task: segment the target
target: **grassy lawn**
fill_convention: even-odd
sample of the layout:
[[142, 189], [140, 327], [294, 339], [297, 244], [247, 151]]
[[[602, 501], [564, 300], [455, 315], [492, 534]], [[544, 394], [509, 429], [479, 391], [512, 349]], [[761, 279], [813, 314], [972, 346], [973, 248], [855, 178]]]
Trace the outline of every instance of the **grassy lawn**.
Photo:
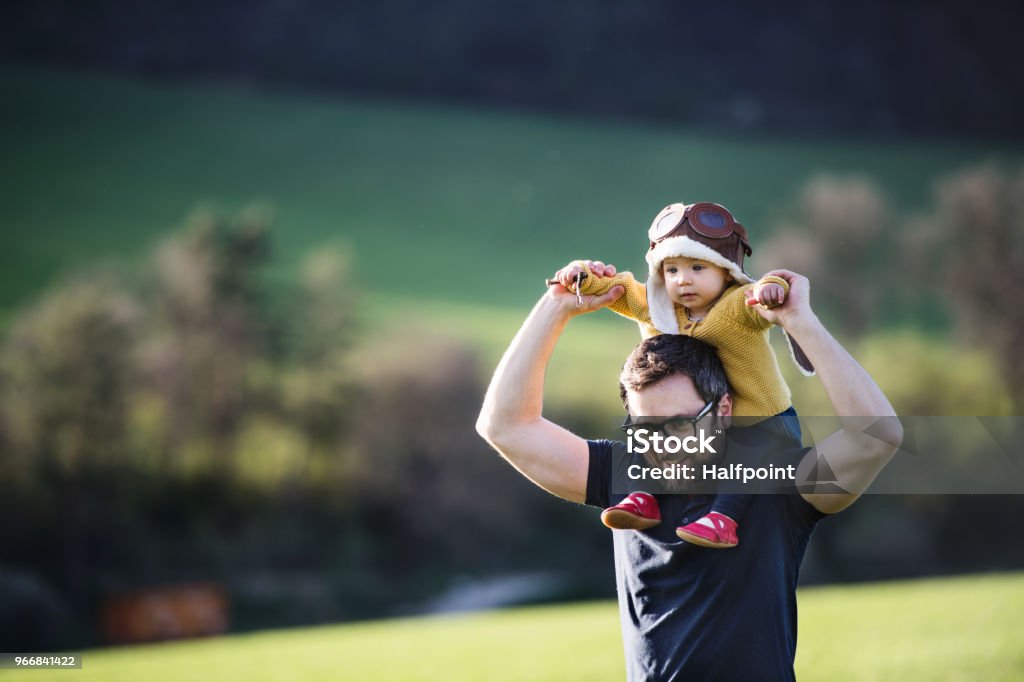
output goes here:
[[[471, 303], [432, 301], [413, 303], [396, 296], [383, 294], [368, 297], [370, 302], [364, 314], [366, 333], [362, 338], [371, 349], [385, 336], [398, 335], [402, 338], [419, 338], [431, 335], [450, 340], [456, 339], [474, 351], [480, 377], [489, 377], [529, 312], [529, 307], [493, 306]], [[560, 340], [547, 374], [546, 394], [551, 404], [606, 415], [611, 419], [623, 413], [617, 389], [618, 373], [627, 355], [641, 339], [636, 324], [607, 311], [600, 312], [573, 320]]]
[[573, 256], [614, 260], [621, 268], [642, 269], [647, 224], [659, 208], [673, 200], [713, 199], [729, 205], [751, 231], [755, 248], [808, 178], [821, 171], [874, 177], [902, 209], [922, 209], [937, 177], [989, 158], [1020, 159], [1020, 148], [987, 144], [709, 136], [681, 130], [530, 116], [346, 97], [261, 92], [199, 85], [141, 82], [95, 75], [9, 69], [0, 71], [0, 276], [0, 314], [25, 299], [62, 270], [103, 259], [127, 259], [139, 255], [201, 203], [231, 209], [255, 201], [273, 206], [279, 277], [289, 278], [302, 255], [326, 243], [343, 243], [354, 250], [359, 274], [368, 292], [396, 294], [414, 302], [445, 301], [530, 305], [544, 276]]
[[941, 681], [968, 680], [1024, 680], [1024, 574], [1011, 574], [879, 584], [839, 588], [808, 589], [800, 592], [800, 637], [796, 662], [799, 680], [918, 680]]
[[[616, 606], [611, 602], [568, 606], [531, 608], [479, 614], [395, 620], [225, 637], [217, 639], [85, 652], [83, 671], [6, 672], [0, 676], [10, 680], [66, 679], [129, 682], [140, 680], [318, 680], [429, 681], [622, 680], [623, 664]], [[800, 637], [796, 668], [800, 680], [984, 680], [991, 682], [1024, 679], [1024, 574], [1009, 574], [886, 583], [848, 587], [809, 588], [799, 591]]]

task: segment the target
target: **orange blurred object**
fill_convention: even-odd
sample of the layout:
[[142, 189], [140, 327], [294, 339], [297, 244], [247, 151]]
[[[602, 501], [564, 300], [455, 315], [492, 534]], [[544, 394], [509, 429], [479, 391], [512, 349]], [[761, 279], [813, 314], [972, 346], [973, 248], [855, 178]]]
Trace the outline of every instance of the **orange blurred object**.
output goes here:
[[106, 641], [111, 644], [122, 644], [217, 635], [227, 631], [229, 603], [225, 590], [214, 582], [144, 589], [112, 596], [103, 601], [100, 611], [101, 631]]

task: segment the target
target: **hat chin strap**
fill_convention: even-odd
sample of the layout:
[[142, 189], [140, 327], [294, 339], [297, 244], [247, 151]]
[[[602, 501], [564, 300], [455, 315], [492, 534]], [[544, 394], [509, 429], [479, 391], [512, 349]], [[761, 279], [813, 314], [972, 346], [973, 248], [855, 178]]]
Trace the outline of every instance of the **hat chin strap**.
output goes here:
[[663, 278], [660, 274], [650, 273], [646, 285], [647, 301], [652, 324], [658, 331], [664, 334], [680, 334], [678, 320], [675, 309], [675, 305], [669, 297]]

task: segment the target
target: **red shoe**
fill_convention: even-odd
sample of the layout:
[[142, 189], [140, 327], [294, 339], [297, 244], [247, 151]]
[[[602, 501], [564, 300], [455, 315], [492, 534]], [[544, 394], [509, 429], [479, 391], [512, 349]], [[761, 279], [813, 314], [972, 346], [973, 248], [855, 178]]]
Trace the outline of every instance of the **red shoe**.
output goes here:
[[717, 512], [711, 512], [695, 522], [676, 528], [677, 536], [688, 542], [705, 547], [714, 548], [729, 548], [737, 546], [739, 542], [737, 535], [737, 523], [729, 517]]
[[636, 492], [629, 495], [617, 505], [605, 509], [600, 516], [603, 524], [612, 529], [622, 529], [645, 530], [660, 524], [661, 518], [659, 507], [654, 496], [643, 492]]

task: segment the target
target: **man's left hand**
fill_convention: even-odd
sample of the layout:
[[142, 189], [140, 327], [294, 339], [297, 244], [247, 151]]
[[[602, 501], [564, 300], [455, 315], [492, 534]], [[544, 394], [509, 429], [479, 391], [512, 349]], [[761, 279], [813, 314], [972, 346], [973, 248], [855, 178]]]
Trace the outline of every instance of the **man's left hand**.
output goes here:
[[789, 285], [789, 291], [781, 305], [769, 308], [764, 307], [753, 287], [745, 291], [747, 306], [756, 306], [757, 312], [768, 321], [784, 328], [796, 317], [811, 313], [810, 302], [810, 287], [809, 280], [805, 277], [789, 270], [774, 270], [766, 274], [785, 279]]

